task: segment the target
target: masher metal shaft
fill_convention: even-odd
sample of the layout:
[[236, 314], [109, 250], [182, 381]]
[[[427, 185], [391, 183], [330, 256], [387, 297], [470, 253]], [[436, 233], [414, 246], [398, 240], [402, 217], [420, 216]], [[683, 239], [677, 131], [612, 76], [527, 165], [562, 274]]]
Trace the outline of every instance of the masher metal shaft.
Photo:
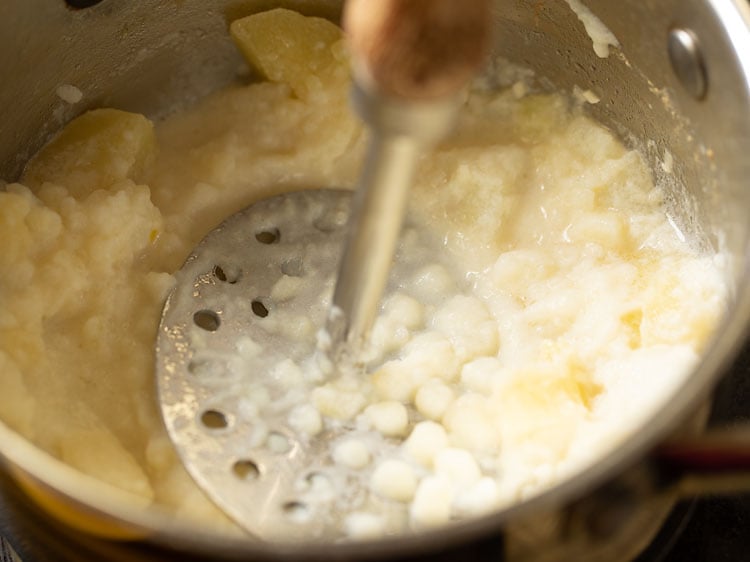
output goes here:
[[376, 316], [380, 299], [385, 287], [407, 203], [407, 196], [412, 182], [421, 145], [414, 137], [389, 135], [381, 132], [374, 132], [364, 166], [364, 180], [355, 195], [351, 224], [355, 225], [347, 241], [333, 301], [335, 307], [332, 320], [336, 319], [335, 328], [330, 328], [334, 341], [344, 343], [354, 357], [359, 354]]
[[354, 96], [355, 105], [371, 126], [372, 134], [359, 185], [355, 194], [348, 236], [338, 276], [328, 328], [334, 344], [334, 358], [344, 353], [356, 362], [366, 342], [370, 329], [377, 314], [381, 296], [386, 285], [407, 205], [409, 190], [414, 178], [420, 155], [445, 134], [452, 124], [456, 106], [454, 99], [418, 104], [391, 100], [375, 99], [359, 89], [355, 89]]
[[353, 98], [355, 107], [370, 128], [372, 136], [355, 198], [349, 234], [342, 259], [327, 328], [332, 339], [332, 357], [337, 361], [358, 362], [377, 313], [381, 296], [385, 287], [407, 205], [408, 195], [421, 154], [444, 137], [451, 128], [458, 104], [458, 94], [482, 62], [489, 38], [490, 4], [489, 0], [348, 0], [343, 20], [352, 51], [355, 84]]

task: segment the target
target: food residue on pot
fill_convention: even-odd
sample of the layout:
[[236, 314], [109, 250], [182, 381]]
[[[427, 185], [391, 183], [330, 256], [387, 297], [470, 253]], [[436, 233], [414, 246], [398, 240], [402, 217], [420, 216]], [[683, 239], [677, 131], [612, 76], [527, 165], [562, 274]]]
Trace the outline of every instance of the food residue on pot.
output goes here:
[[60, 99], [69, 104], [73, 105], [79, 102], [83, 99], [83, 93], [80, 89], [73, 85], [69, 84], [61, 84], [56, 90], [56, 94]]
[[[411, 215], [440, 236], [455, 271], [438, 262], [396, 282], [398, 289], [384, 303], [373, 333], [374, 354], [365, 377], [324, 381], [299, 403], [300, 428], [351, 421], [361, 432], [330, 446], [334, 461], [360, 473], [384, 510], [379, 513], [352, 506], [344, 531], [354, 538], [428, 528], [509, 505], [547, 489], [613, 449], [664, 403], [690, 371], [724, 311], [726, 290], [718, 256], [698, 252], [665, 215], [662, 189], [654, 185], [645, 161], [561, 94], [528, 93], [528, 87], [488, 90], [479, 84], [466, 97], [455, 134], [423, 160], [411, 200]], [[260, 198], [295, 189], [355, 185], [365, 134], [348, 107], [348, 62], [339, 29], [326, 21], [277, 9], [233, 24], [234, 36], [243, 54], [266, 80], [231, 86], [154, 125], [147, 117], [113, 109], [92, 110], [73, 121], [29, 162], [20, 183], [9, 184], [0, 195], [0, 234], [5, 242], [0, 258], [0, 416], [14, 429], [76, 469], [186, 518], [218, 525], [217, 511], [185, 473], [162, 426], [155, 398], [153, 345], [164, 299], [173, 285], [173, 274], [200, 239], [225, 218]], [[315, 329], [291, 318], [286, 326], [314, 339]], [[294, 365], [285, 365], [290, 380], [306, 374]]]
[[570, 8], [584, 26], [585, 30], [592, 42], [593, 50], [599, 58], [607, 58], [610, 53], [610, 47], [619, 47], [620, 43], [608, 27], [586, 6], [579, 0], [565, 0]]

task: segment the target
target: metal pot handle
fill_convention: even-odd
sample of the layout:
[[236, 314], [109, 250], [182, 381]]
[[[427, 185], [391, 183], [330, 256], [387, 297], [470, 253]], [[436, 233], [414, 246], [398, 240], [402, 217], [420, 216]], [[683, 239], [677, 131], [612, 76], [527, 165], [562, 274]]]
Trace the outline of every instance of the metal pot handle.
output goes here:
[[709, 495], [750, 492], [750, 424], [741, 424], [735, 426], [710, 430], [702, 435], [687, 437], [675, 437], [658, 446], [652, 453], [651, 460], [661, 485], [678, 492], [680, 496]]
[[623, 548], [634, 541], [641, 541], [644, 549], [652, 535], [641, 537], [642, 531], [658, 529], [679, 500], [712, 495], [741, 493], [750, 491], [750, 423], [745, 423], [708, 430], [704, 434], [695, 436], [675, 436], [657, 446], [651, 453], [614, 479], [600, 486], [582, 498], [570, 504], [560, 512], [553, 543], [557, 552], [576, 553], [563, 559], [581, 559], [578, 555], [583, 552], [597, 552], [602, 555], [593, 560], [607, 560], [612, 548]]

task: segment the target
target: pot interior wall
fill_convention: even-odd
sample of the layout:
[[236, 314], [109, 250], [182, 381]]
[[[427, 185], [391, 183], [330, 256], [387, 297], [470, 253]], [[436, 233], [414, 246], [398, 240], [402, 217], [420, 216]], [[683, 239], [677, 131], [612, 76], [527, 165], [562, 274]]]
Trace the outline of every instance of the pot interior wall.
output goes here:
[[[4, 5], [4, 17], [0, 22], [0, 49], [13, 55], [0, 58], [0, 76], [5, 77], [0, 92], [0, 103], [6, 110], [0, 123], [0, 178], [10, 181], [17, 179], [25, 163], [53, 133], [78, 114], [95, 107], [111, 107], [138, 112], [156, 118], [180, 107], [235, 79], [243, 63], [227, 33], [228, 22], [238, 17], [280, 5], [308, 14], [338, 19], [342, 2], [335, 1], [203, 0], [121, 2], [105, 0], [87, 9], [72, 9], [62, 0], [7, 0]], [[62, 84], [73, 84], [85, 94], [82, 101], [74, 105], [67, 104], [55, 93]]]
[[[533, 2], [529, 0], [501, 0], [496, 3], [497, 54], [536, 71], [542, 85], [570, 90], [575, 86], [594, 91], [602, 100], [589, 108], [594, 116], [647, 153], [654, 169], [672, 189], [673, 211], [680, 226], [693, 233], [702, 224], [713, 245], [724, 244], [737, 261], [747, 254], [748, 227], [745, 219], [750, 193], [741, 187], [750, 173], [750, 165], [743, 151], [750, 142], [750, 97], [747, 80], [743, 76], [740, 46], [727, 37], [713, 3], [705, 0], [651, 0], [644, 2], [589, 0], [587, 4], [615, 34], [622, 46], [606, 58], [598, 58], [581, 22], [565, 2]], [[241, 63], [226, 33], [227, 20], [280, 4], [308, 13], [336, 19], [340, 12], [340, 1], [205, 0], [120, 2], [105, 0], [88, 9], [71, 9], [64, 0], [8, 0], [0, 29], [1, 51], [15, 54], [0, 60], [0, 75], [6, 78], [0, 91], [0, 104], [7, 109], [0, 125], [0, 177], [10, 181], [17, 178], [26, 160], [64, 123], [90, 107], [112, 106], [157, 117], [235, 78]], [[692, 28], [700, 40], [709, 80], [709, 93], [703, 101], [695, 101], [676, 80], [667, 53], [667, 32], [674, 27]], [[73, 84], [84, 92], [83, 102], [70, 106], [55, 94], [61, 84]], [[675, 160], [674, 175], [660, 173], [666, 149]], [[741, 275], [739, 262], [735, 280]]]

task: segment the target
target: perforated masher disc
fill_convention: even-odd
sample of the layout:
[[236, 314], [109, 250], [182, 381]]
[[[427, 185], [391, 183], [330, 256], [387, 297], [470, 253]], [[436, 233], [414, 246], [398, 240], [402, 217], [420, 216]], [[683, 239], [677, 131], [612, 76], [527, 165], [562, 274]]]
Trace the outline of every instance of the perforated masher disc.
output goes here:
[[[332, 540], [342, 537], [343, 515], [353, 509], [382, 510], [392, 509], [367, 492], [366, 473], [334, 467], [330, 444], [352, 430], [353, 423], [322, 419], [309, 401], [309, 393], [325, 377], [320, 366], [328, 359], [319, 352], [320, 329], [324, 327], [347, 229], [351, 192], [332, 190], [313, 190], [286, 194], [256, 203], [226, 220], [198, 245], [177, 274], [177, 284], [165, 304], [157, 341], [157, 374], [159, 399], [166, 428], [188, 472], [213, 501], [247, 531], [263, 539], [283, 541], [316, 538]], [[394, 276], [410, 270], [409, 257], [394, 264]], [[380, 449], [399, 446], [385, 440], [372, 445]]]

